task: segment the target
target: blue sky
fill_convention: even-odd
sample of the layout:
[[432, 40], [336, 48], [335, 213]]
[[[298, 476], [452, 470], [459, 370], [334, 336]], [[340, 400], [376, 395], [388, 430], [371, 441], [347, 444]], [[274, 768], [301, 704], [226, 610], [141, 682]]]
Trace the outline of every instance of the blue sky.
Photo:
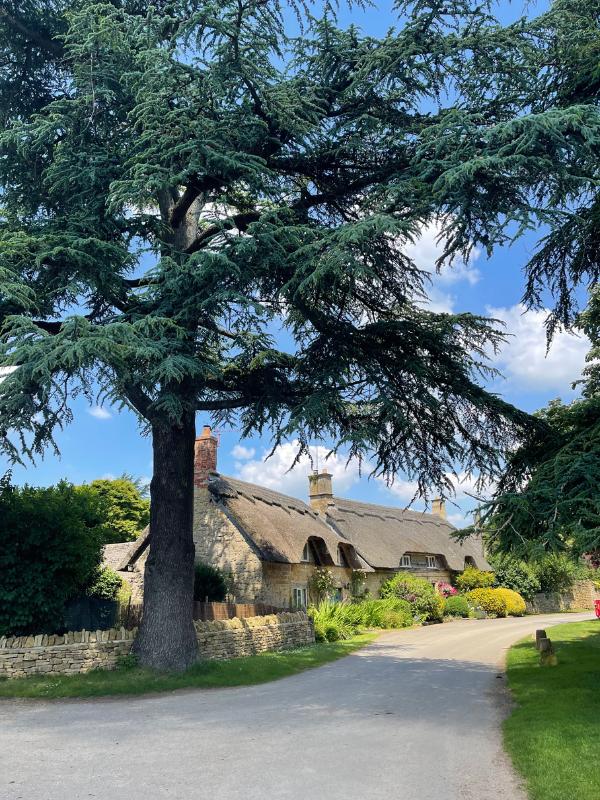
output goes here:
[[[437, 309], [482, 313], [502, 319], [512, 337], [495, 363], [505, 376], [493, 383], [493, 388], [511, 402], [529, 411], [537, 409], [555, 397], [572, 398], [570, 383], [580, 375], [587, 346], [584, 339], [562, 333], [557, 336], [547, 358], [545, 354], [544, 312], [524, 314], [519, 304], [524, 284], [522, 268], [534, 250], [537, 237], [532, 233], [510, 248], [498, 249], [490, 259], [477, 252], [472, 260], [433, 277], [432, 304]], [[151, 476], [151, 441], [142, 437], [133, 413], [112, 408], [90, 407], [82, 397], [73, 403], [75, 419], [58, 437], [61, 459], [50, 453], [34, 466], [12, 468], [15, 482], [46, 486], [62, 478], [78, 483], [105, 476], [116, 476], [125, 472], [147, 479]], [[237, 430], [222, 430], [220, 434], [219, 471], [276, 488], [299, 497], [306, 497], [309, 464], [303, 461], [291, 472], [287, 471], [293, 461], [295, 449], [293, 441], [285, 445], [266, 463], [263, 458], [270, 449], [268, 442], [258, 438], [240, 443]], [[380, 481], [367, 479], [368, 467], [360, 477], [356, 463], [347, 468], [341, 455], [327, 463], [334, 476], [334, 491], [340, 495], [392, 505], [403, 505], [411, 499], [414, 487], [400, 476], [390, 489]], [[390, 2], [378, 3], [378, 11], [341, 13], [340, 22], [345, 23], [352, 19], [369, 33], [380, 34], [393, 24]], [[419, 265], [427, 269], [434, 262], [437, 251], [435, 228], [424, 231], [412, 254]], [[468, 482], [457, 487], [457, 507], [448, 507], [452, 521], [460, 525], [474, 503], [465, 492], [472, 490]], [[503, 20], [513, 19], [522, 12], [522, 4], [503, 2], [501, 8]], [[539, 13], [542, 6], [527, 5], [528, 13]], [[327, 448], [318, 450], [321, 466]], [[209, 420], [198, 416], [198, 428]], [[9, 466], [0, 462], [0, 474]]]

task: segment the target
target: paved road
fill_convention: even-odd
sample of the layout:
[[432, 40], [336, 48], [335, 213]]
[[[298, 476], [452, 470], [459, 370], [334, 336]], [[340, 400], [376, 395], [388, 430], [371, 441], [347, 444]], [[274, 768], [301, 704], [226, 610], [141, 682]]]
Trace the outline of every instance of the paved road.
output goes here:
[[327, 666], [264, 686], [206, 691], [194, 690], [140, 698], [53, 702], [0, 701], [0, 800], [163, 800], [413, 800], [523, 800], [523, 794], [502, 751], [499, 726], [506, 704], [502, 678], [498, 678], [506, 647], [541, 626], [590, 617], [570, 614], [518, 619], [455, 622], [448, 625], [386, 633], [364, 650]]

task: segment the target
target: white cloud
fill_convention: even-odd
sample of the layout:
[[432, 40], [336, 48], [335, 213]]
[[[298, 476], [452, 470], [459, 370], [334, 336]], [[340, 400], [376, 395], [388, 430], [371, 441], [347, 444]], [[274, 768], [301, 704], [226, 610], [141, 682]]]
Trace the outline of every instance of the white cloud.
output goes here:
[[232, 455], [236, 461], [245, 461], [249, 460], [253, 458], [255, 454], [255, 448], [249, 448], [239, 444], [236, 444], [232, 450]]
[[112, 416], [110, 412], [104, 408], [96, 405], [89, 408], [88, 413], [95, 418], [101, 420], [109, 420]]
[[[473, 475], [469, 476], [464, 472], [459, 472], [456, 477], [450, 473], [446, 473], [446, 478], [453, 484], [455, 492], [454, 496], [450, 498], [449, 502], [453, 501], [458, 503], [466, 501], [476, 502], [476, 499], [485, 499], [491, 495], [493, 487], [489, 485], [482, 489], [477, 487], [477, 477]], [[417, 482], [400, 479], [396, 479], [393, 484], [388, 486], [383, 482], [386, 490], [405, 504], [409, 504], [415, 496], [417, 491]], [[418, 497], [415, 501], [415, 507], [418, 507], [420, 501]]]
[[503, 347], [500, 353], [492, 359], [510, 384], [510, 389], [568, 392], [572, 383], [580, 377], [591, 342], [582, 334], [576, 335], [560, 331], [555, 334], [548, 354], [546, 354], [546, 333], [544, 325], [548, 312], [543, 310], [535, 311], [527, 311], [521, 303], [508, 308], [487, 307], [486, 314], [502, 321], [506, 324], [506, 332], [512, 335]]
[[480, 280], [480, 272], [474, 265], [480, 254], [479, 250], [473, 249], [470, 259], [466, 262], [458, 258], [452, 265], [444, 264], [438, 273], [436, 266], [436, 262], [442, 255], [444, 248], [443, 239], [440, 240], [441, 225], [439, 221], [433, 221], [422, 228], [422, 233], [416, 241], [404, 245], [404, 252], [415, 262], [416, 266], [431, 274], [431, 284], [426, 287], [428, 299], [424, 304], [428, 310], [438, 313], [453, 313], [457, 297], [446, 290], [449, 286], [461, 282], [465, 282], [472, 286]]
[[303, 456], [290, 472], [289, 470], [299, 449], [299, 442], [295, 440], [279, 446], [270, 458], [266, 458], [269, 451], [265, 451], [262, 458], [253, 459], [241, 464], [236, 464], [237, 475], [240, 479], [276, 490], [289, 495], [306, 498], [308, 494], [308, 474], [318, 465], [320, 469], [326, 468], [331, 472], [334, 494], [341, 496], [359, 479], [359, 471], [358, 462], [352, 461], [346, 467], [346, 458], [339, 455], [333, 455], [326, 459], [328, 449], [323, 446], [310, 447], [313, 460], [312, 466], [307, 455]]

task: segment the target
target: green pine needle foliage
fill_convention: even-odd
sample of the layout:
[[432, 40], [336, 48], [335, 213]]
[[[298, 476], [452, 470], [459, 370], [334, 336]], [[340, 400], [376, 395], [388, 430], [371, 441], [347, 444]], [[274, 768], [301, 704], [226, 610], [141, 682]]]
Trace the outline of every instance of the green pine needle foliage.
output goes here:
[[[458, 462], [469, 473], [494, 476], [500, 468], [500, 453], [527, 434], [532, 421], [480, 385], [493, 373], [487, 358], [504, 340], [496, 323], [475, 315], [435, 313], [423, 306], [432, 272], [418, 268], [406, 251], [425, 223], [436, 220], [444, 227], [449, 249], [465, 257], [489, 215], [479, 188], [488, 162], [471, 151], [490, 127], [490, 148], [502, 150], [536, 138], [515, 128], [494, 132], [494, 123], [509, 124], [487, 101], [476, 120], [468, 109], [476, 70], [483, 93], [508, 48], [531, 39], [519, 26], [501, 30], [485, 9], [465, 2], [415, 4], [399, 13], [400, 24], [379, 40], [336, 25], [334, 8], [319, 16], [303, 3], [161, 0], [150, 5], [134, 0], [8, 0], [0, 17], [0, 46], [5, 66], [0, 77], [0, 283], [1, 365], [18, 367], [0, 384], [1, 447], [14, 460], [39, 454], [54, 443], [55, 430], [71, 421], [71, 400], [78, 394], [132, 408], [146, 427], [175, 425], [201, 411], [246, 433], [270, 433], [274, 445], [295, 436], [304, 452], [311, 440], [325, 438], [358, 459], [371, 458], [375, 472], [390, 477], [401, 471], [417, 481], [422, 493], [431, 485], [446, 494]], [[300, 32], [288, 30], [289, 4], [301, 20]], [[594, 128], [588, 111], [581, 114], [578, 132]], [[558, 137], [569, 123], [557, 120], [546, 138]], [[446, 99], [452, 85], [459, 91], [455, 104]]]

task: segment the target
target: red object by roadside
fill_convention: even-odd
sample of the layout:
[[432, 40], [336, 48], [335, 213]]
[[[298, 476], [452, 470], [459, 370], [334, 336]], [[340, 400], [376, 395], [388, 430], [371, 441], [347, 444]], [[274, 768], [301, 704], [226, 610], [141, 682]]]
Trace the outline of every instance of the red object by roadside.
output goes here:
[[596, 617], [600, 619], [600, 599], [598, 599], [594, 601], [594, 606]]

